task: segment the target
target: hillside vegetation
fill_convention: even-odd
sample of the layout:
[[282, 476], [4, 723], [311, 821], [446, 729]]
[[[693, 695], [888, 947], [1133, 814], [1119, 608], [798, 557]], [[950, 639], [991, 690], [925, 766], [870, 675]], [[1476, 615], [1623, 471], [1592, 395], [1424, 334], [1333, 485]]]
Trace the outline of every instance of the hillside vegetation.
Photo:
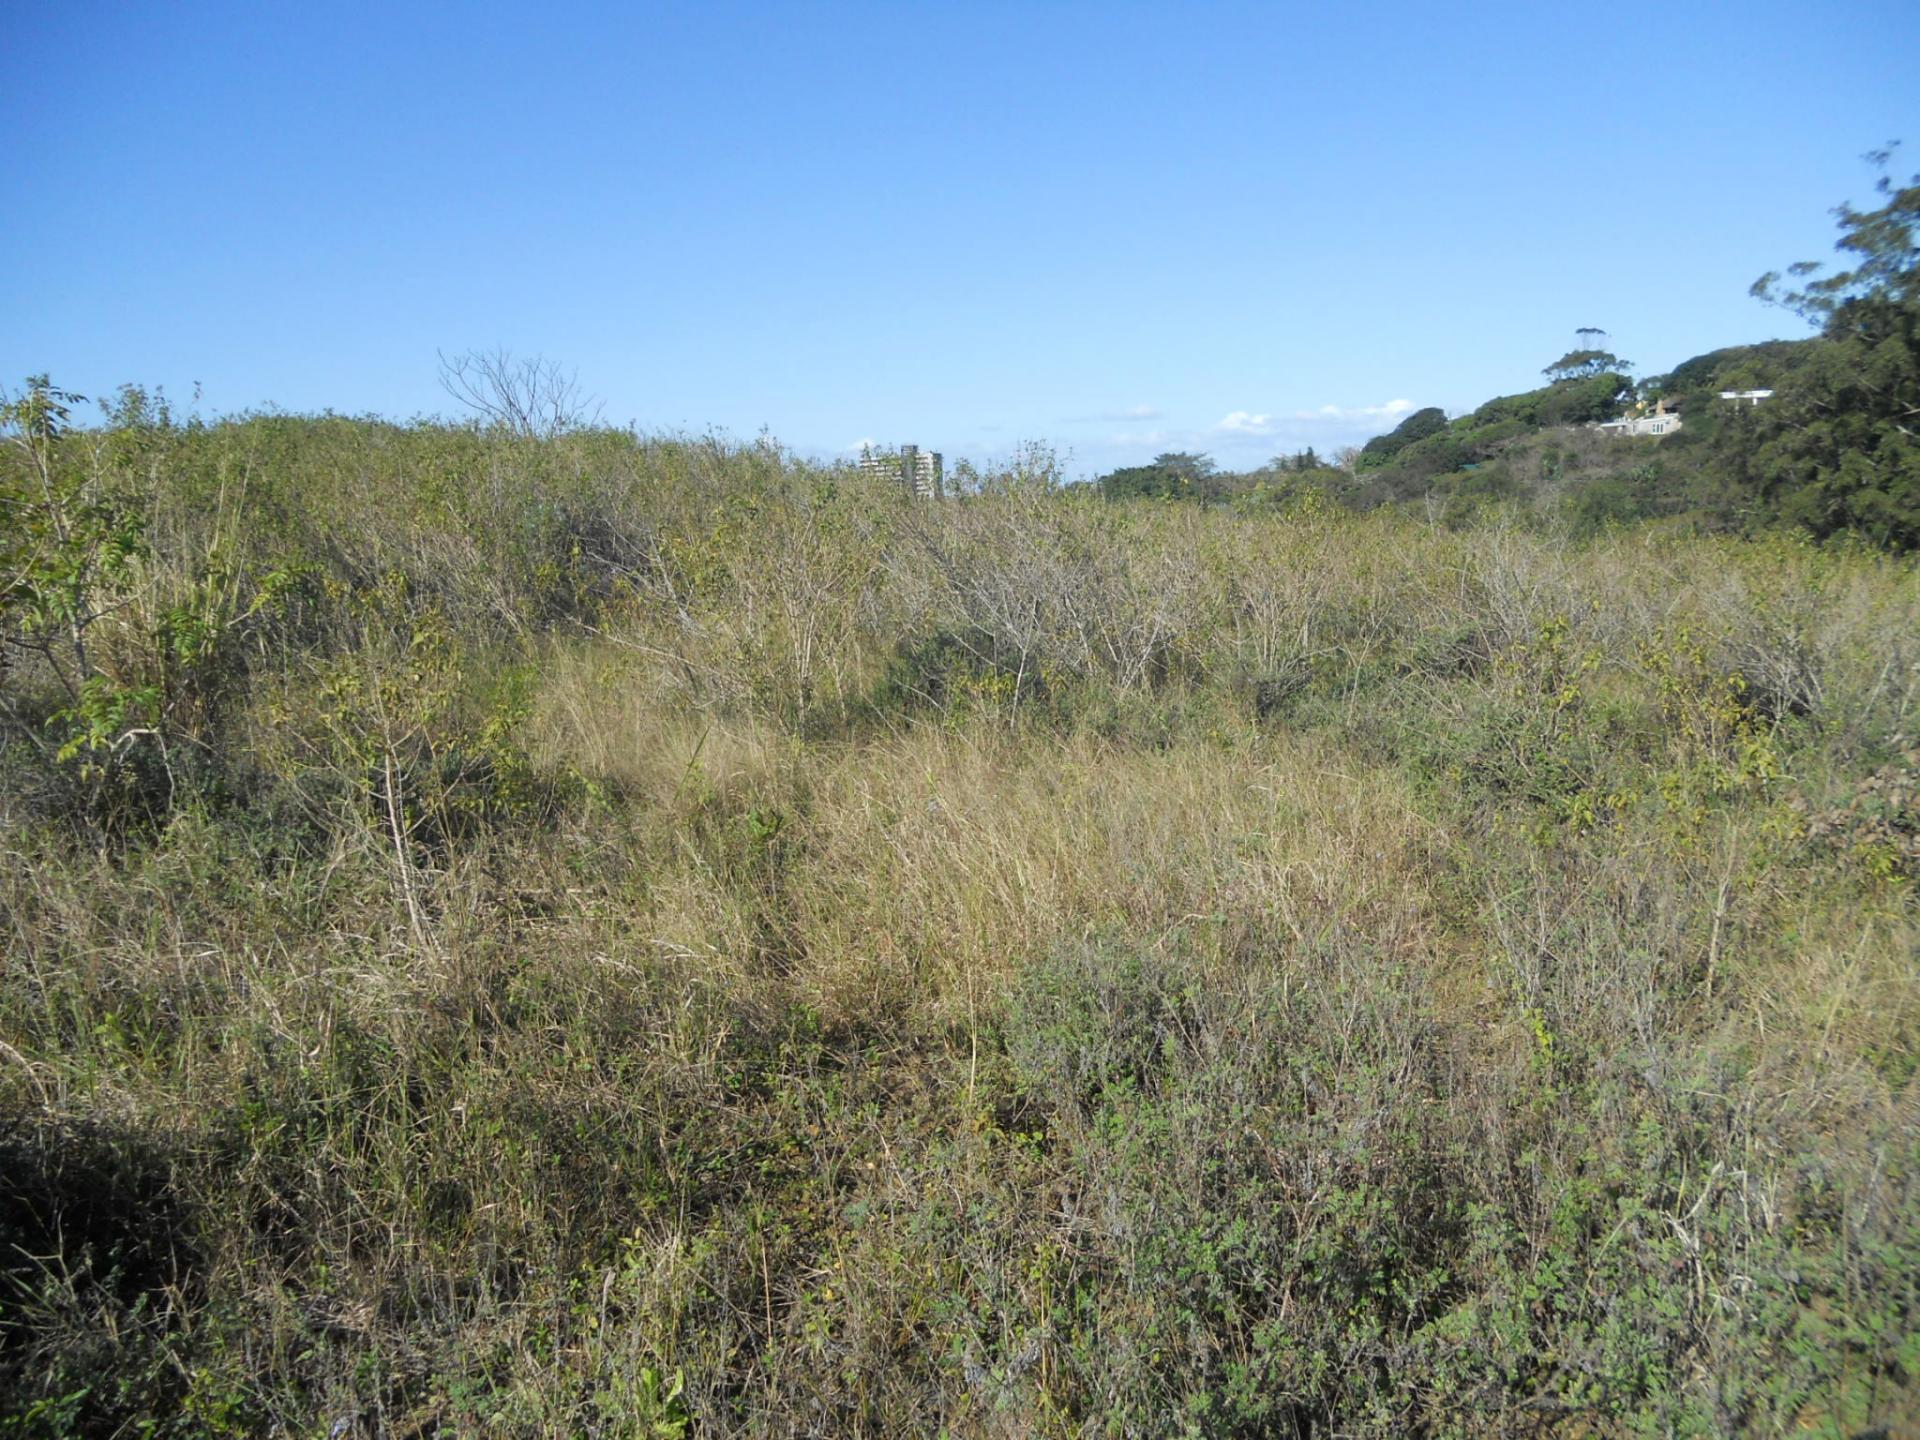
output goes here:
[[[1491, 400], [1451, 420], [1439, 407], [1420, 409], [1332, 465], [1309, 449], [1242, 474], [1218, 473], [1207, 456], [1174, 453], [1100, 477], [1107, 498], [1230, 502], [1242, 509], [1285, 508], [1310, 496], [1363, 511], [1391, 505], [1418, 509], [1455, 526], [1498, 508], [1579, 532], [1679, 514], [1710, 529], [1749, 533], [1784, 523], [1817, 536], [1857, 535], [1894, 550], [1920, 549], [1920, 176], [1895, 186], [1892, 148], [1866, 156], [1881, 168], [1877, 208], [1836, 207], [1842, 269], [1804, 261], [1756, 280], [1751, 294], [1800, 315], [1819, 330], [1813, 338], [1722, 348], [1635, 383], [1631, 364], [1597, 346], [1605, 333], [1589, 326], [1576, 332], [1582, 345], [1544, 369], [1547, 386]], [[1663, 407], [1681, 416], [1681, 428], [1667, 435], [1612, 438], [1593, 430], [1628, 408]], [[1764, 404], [1728, 403], [1725, 392], [1767, 391]]]
[[1863, 1435], [1920, 1425], [1919, 579], [1913, 561], [1854, 541], [1386, 507], [1361, 515], [1309, 493], [1246, 507], [1113, 503], [1028, 464], [939, 506], [760, 446], [271, 415], [201, 425], [132, 390], [99, 428], [71, 428], [70, 401], [42, 384], [17, 404], [6, 463], [0, 778], [0, 1433], [11, 1435]]

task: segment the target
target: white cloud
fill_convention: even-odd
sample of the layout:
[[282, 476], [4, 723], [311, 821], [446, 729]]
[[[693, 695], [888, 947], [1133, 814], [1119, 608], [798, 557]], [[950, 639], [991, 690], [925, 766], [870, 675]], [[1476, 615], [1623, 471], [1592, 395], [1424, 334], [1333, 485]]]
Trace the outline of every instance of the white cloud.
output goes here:
[[1116, 445], [1137, 446], [1161, 446], [1169, 439], [1169, 432], [1160, 429], [1143, 432], [1121, 433], [1111, 436], [1109, 443]]
[[1325, 420], [1343, 421], [1399, 417], [1417, 408], [1411, 400], [1396, 398], [1378, 405], [1349, 407], [1328, 404], [1312, 410], [1300, 410], [1295, 413], [1295, 419], [1310, 421]]
[[1242, 410], [1236, 410], [1226, 415], [1214, 428], [1219, 431], [1231, 433], [1259, 436], [1271, 434], [1273, 429], [1270, 415], [1253, 413]]
[[843, 447], [841, 453], [857, 455], [867, 450], [877, 448], [878, 442], [872, 437], [863, 437]]

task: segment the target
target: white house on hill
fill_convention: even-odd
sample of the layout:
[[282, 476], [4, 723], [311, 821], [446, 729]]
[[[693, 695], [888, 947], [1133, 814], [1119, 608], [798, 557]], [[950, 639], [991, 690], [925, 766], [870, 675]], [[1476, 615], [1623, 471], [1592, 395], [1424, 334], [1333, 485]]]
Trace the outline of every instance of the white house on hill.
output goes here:
[[1674, 432], [1682, 428], [1682, 420], [1678, 414], [1668, 412], [1663, 399], [1655, 402], [1653, 410], [1647, 413], [1642, 406], [1634, 412], [1615, 420], [1596, 423], [1594, 427], [1604, 433], [1619, 436], [1656, 436]]

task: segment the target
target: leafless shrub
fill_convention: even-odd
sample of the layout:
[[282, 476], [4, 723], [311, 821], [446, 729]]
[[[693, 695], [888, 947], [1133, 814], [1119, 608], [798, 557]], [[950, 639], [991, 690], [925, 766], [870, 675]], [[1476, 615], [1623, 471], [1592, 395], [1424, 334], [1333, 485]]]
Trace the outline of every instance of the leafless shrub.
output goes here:
[[1470, 573], [1479, 607], [1485, 611], [1500, 646], [1522, 642], [1535, 634], [1547, 618], [1568, 612], [1569, 592], [1566, 559], [1543, 542], [1505, 525], [1488, 532], [1482, 539], [1478, 561]]
[[1803, 597], [1770, 597], [1735, 572], [1724, 576], [1705, 598], [1707, 613], [1722, 635], [1717, 658], [1728, 673], [1740, 675], [1745, 684], [1745, 698], [1756, 712], [1773, 719], [1814, 714], [1825, 701], [1824, 662], [1817, 649]]
[[492, 427], [499, 427], [517, 436], [546, 439], [596, 423], [602, 410], [601, 403], [588, 397], [579, 385], [576, 373], [540, 356], [520, 358], [501, 348], [490, 352], [471, 350], [452, 357], [439, 354], [439, 382], [449, 395]]
[[1139, 547], [1115, 529], [1113, 518], [1093, 502], [1070, 503], [1036, 490], [1016, 490], [983, 500], [954, 515], [927, 515], [909, 529], [891, 558], [905, 589], [918, 593], [927, 622], [946, 629], [987, 668], [1011, 672], [1019, 695], [1033, 676], [1104, 677], [1123, 690], [1136, 689], [1166, 677], [1183, 637], [1192, 632], [1204, 608], [1206, 586], [1192, 537], [1167, 534], [1165, 548]]

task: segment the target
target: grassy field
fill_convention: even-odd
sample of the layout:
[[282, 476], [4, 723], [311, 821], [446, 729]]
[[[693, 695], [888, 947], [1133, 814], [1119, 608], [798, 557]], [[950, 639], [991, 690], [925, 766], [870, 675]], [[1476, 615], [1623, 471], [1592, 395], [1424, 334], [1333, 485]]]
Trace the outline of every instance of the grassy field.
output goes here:
[[535, 441], [437, 425], [269, 416], [200, 427], [134, 403], [109, 427], [23, 442], [6, 461], [23, 546], [0, 687], [0, 1436], [1191, 1436], [1909, 1434], [1920, 1424], [1920, 906], [1920, 574], [1865, 547], [1699, 533], [1683, 519], [1584, 535], [1488, 509], [1457, 530], [1408, 513], [1104, 503], [1024, 466], [942, 506], [760, 447], [588, 432]]

